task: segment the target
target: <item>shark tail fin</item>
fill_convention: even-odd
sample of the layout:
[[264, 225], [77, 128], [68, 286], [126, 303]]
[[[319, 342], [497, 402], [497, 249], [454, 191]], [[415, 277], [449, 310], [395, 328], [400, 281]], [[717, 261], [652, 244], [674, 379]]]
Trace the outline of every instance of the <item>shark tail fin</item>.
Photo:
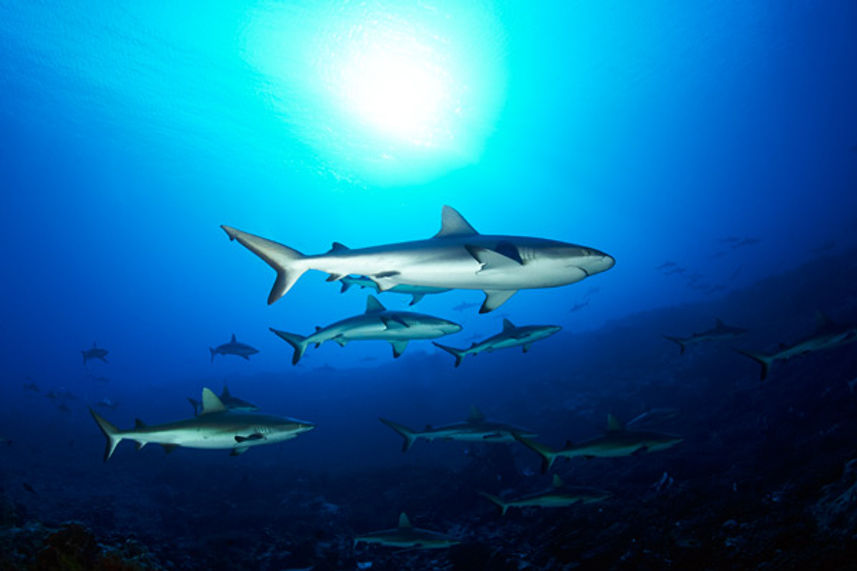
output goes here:
[[383, 418], [379, 418], [380, 422], [386, 425], [402, 436], [404, 440], [402, 450], [402, 452], [407, 452], [414, 442], [416, 438], [414, 431], [402, 425]]
[[680, 349], [680, 354], [684, 354], [686, 346], [682, 339], [675, 337], [668, 336], [664, 335], [663, 337], [668, 340], [673, 342], [679, 345]]
[[251, 234], [244, 232], [228, 226], [222, 225], [221, 227], [227, 234], [231, 240], [236, 240], [258, 256], [277, 272], [277, 278], [267, 300], [269, 305], [273, 303], [286, 294], [307, 269], [300, 262], [305, 256], [299, 252], [282, 244]]
[[293, 347], [294, 352], [291, 364], [296, 365], [304, 354], [308, 345], [307, 338], [299, 335], [278, 330], [273, 328], [268, 328], [274, 333]]
[[117, 428], [99, 415], [92, 409], [90, 407], [89, 411], [107, 440], [104, 457], [104, 462], [106, 462], [112, 455], [122, 438]]
[[735, 349], [735, 351], [751, 359], [756, 362], [761, 366], [760, 377], [760, 381], [764, 381], [767, 376], [774, 359], [771, 356]]
[[501, 516], [504, 516], [508, 510], [509, 504], [505, 503], [502, 499], [497, 496], [484, 492], [479, 491], [479, 494], [493, 503], [499, 508]]
[[551, 467], [557, 456], [556, 452], [549, 447], [545, 445], [524, 437], [516, 433], [513, 433], [513, 437], [518, 441], [537, 453], [542, 457], [542, 462], [541, 469], [542, 473], [546, 473]]
[[457, 349], [452, 347], [446, 346], [436, 342], [433, 342], [433, 345], [449, 353], [455, 357], [455, 367], [458, 367], [461, 363], [466, 354], [466, 350]]

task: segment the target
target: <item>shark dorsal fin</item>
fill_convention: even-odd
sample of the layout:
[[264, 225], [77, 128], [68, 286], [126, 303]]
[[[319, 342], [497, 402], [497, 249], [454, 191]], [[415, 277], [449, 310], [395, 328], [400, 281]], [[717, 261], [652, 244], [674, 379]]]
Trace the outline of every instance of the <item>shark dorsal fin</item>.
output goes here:
[[402, 512], [399, 517], [398, 526], [398, 527], [403, 528], [411, 528], [412, 526], [406, 513]]
[[203, 388], [202, 395], [202, 408], [201, 415], [225, 411], [226, 409], [219, 397], [212, 391], [208, 388]]
[[505, 318], [503, 320], [503, 331], [505, 332], [515, 328], [515, 326], [509, 319]]
[[231, 338], [231, 343], [236, 343], [236, 334], [232, 333]]
[[229, 398], [231, 395], [229, 391], [228, 387], [224, 382], [224, 386], [221, 395], [221, 399]]
[[485, 419], [485, 415], [480, 411], [478, 407], [474, 406], [471, 406], [469, 415], [467, 420], [470, 422], [480, 422]]
[[433, 238], [440, 238], [458, 236], [467, 236], [478, 235], [478, 233], [463, 217], [463, 216], [450, 206], [444, 205], [442, 211], [442, 223], [440, 231]]
[[135, 420], [135, 429], [139, 429], [144, 428], [147, 426], [145, 424], [141, 419], [137, 418]]
[[350, 250], [348, 247], [339, 242], [333, 242], [330, 251], [327, 253], [335, 253], [344, 252]]
[[386, 309], [374, 296], [370, 295], [367, 298], [367, 302], [366, 309], [365, 313], [369, 314], [372, 313], [376, 313], [385, 311]]
[[827, 328], [833, 325], [833, 322], [827, 314], [819, 310], [816, 313], [816, 326], [817, 330], [822, 330]]
[[571, 449], [573, 446], [574, 445], [572, 440], [566, 440], [564, 447], [566, 449]]
[[616, 416], [612, 414], [608, 414], [607, 421], [607, 432], [616, 432], [623, 431], [625, 428], [623, 424]]
[[555, 488], [563, 487], [564, 483], [563, 481], [558, 474], [554, 474], [552, 480], [552, 486]]

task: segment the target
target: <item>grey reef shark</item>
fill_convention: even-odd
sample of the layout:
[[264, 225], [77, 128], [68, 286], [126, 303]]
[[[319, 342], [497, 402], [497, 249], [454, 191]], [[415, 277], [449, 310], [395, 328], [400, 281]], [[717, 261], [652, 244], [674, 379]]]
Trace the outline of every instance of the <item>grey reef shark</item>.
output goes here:
[[[226, 409], [231, 411], [246, 412], [254, 412], [259, 410], [259, 407], [249, 402], [236, 397], [231, 394], [227, 386], [224, 384], [223, 390], [218, 397]], [[195, 416], [198, 416], [202, 410], [202, 402], [189, 397], [187, 399], [193, 408]]]
[[609, 492], [599, 490], [583, 488], [576, 489], [570, 488], [565, 490], [563, 480], [554, 473], [552, 481], [552, 489], [516, 498], [505, 499], [485, 492], [478, 493], [496, 505], [499, 509], [501, 515], [505, 515], [510, 507], [522, 508], [531, 507], [562, 508], [574, 505], [601, 502], [612, 496]]
[[461, 331], [461, 326], [445, 319], [412, 312], [388, 310], [371, 294], [367, 299], [366, 309], [364, 313], [341, 320], [325, 327], [317, 327], [315, 332], [306, 337], [272, 328], [270, 330], [294, 348], [292, 364], [298, 363], [310, 345], [320, 346], [323, 342], [331, 340], [343, 347], [350, 341], [381, 340], [391, 342], [394, 358], [398, 358], [404, 351], [409, 341], [421, 339], [432, 339]]
[[261, 258], [277, 272], [277, 278], [267, 300], [270, 305], [287, 293], [303, 273], [311, 269], [329, 273], [328, 281], [335, 281], [349, 275], [360, 275], [369, 277], [382, 293], [400, 285], [407, 285], [451, 289], [483, 290], [486, 296], [479, 313], [489, 312], [500, 306], [520, 289], [543, 288], [568, 285], [612, 268], [615, 262], [612, 257], [593, 248], [539, 238], [480, 234], [452, 207], [443, 206], [441, 230], [433, 238], [365, 248], [351, 249], [335, 241], [330, 251], [317, 255], [305, 255], [282, 244], [227, 226], [222, 226], [231, 240], [236, 240]]
[[791, 344], [780, 344], [778, 349], [774, 353], [766, 354], [735, 349], [737, 352], [748, 357], [761, 365], [760, 380], [765, 380], [771, 367], [776, 361], [787, 360], [797, 356], [817, 351], [843, 347], [857, 341], [857, 325], [851, 324], [840, 324], [833, 321], [824, 313], [818, 312], [816, 316], [817, 320], [816, 332]]
[[105, 363], [108, 363], [106, 356], [109, 352], [108, 350], [101, 348], [97, 347], [97, 345], [94, 341], [91, 348], [85, 350], [81, 350], [84, 365], [86, 365], [88, 361], [92, 359], [96, 359], [100, 360]]
[[91, 408], [91, 414], [107, 440], [104, 458], [105, 463], [111, 456], [122, 439], [136, 441], [138, 450], [149, 443], [161, 444], [168, 453], [178, 446], [203, 449], [228, 449], [232, 455], [243, 454], [249, 447], [288, 441], [314, 428], [314, 424], [296, 419], [251, 412], [229, 411], [216, 395], [207, 387], [202, 392], [203, 407], [199, 416], [164, 424], [148, 426], [138, 419], [133, 429], [119, 430]]
[[391, 547], [418, 549], [430, 549], [447, 548], [460, 543], [448, 535], [433, 531], [413, 527], [404, 511], [399, 517], [398, 527], [391, 529], [367, 533], [354, 538], [354, 546], [360, 543], [381, 545]]
[[723, 323], [720, 319], [716, 319], [715, 327], [698, 333], [694, 333], [687, 337], [682, 337], [662, 336], [666, 339], [679, 345], [680, 349], [680, 354], [684, 354], [687, 346], [705, 342], [725, 340], [734, 338], [747, 333], [747, 330], [739, 327], [730, 326]]
[[516, 434], [531, 438], [538, 435], [534, 432], [518, 427], [503, 423], [487, 420], [482, 412], [477, 407], [472, 407], [469, 417], [466, 421], [435, 427], [428, 425], [421, 431], [416, 431], [397, 423], [383, 418], [378, 418], [381, 422], [395, 431], [404, 439], [402, 451], [407, 452], [417, 439], [423, 439], [429, 441], [438, 440], [474, 442], [514, 442]]
[[483, 352], [492, 352], [496, 350], [520, 346], [523, 352], [527, 353], [532, 343], [546, 338], [560, 331], [562, 327], [555, 325], [546, 325], [516, 326], [508, 319], [504, 319], [501, 332], [482, 341], [474, 342], [468, 349], [459, 349], [432, 342], [436, 346], [456, 357], [454, 367], [458, 367], [466, 355], [476, 355]]
[[[391, 293], [403, 294], [413, 296], [408, 305], [412, 306], [419, 302], [425, 295], [437, 294], [452, 291], [448, 288], [442, 288], [401, 284], [387, 290]], [[361, 288], [367, 288], [374, 289], [377, 293], [382, 293], [378, 285], [371, 279], [365, 276], [345, 276], [341, 278], [341, 293], [345, 292], [352, 286], [357, 286]]]
[[627, 430], [621, 422], [611, 414], [608, 418], [608, 425], [605, 435], [579, 444], [574, 444], [569, 441], [563, 448], [556, 450], [521, 435], [515, 435], [516, 439], [537, 453], [542, 457], [542, 472], [546, 472], [553, 464], [557, 458], [569, 458], [581, 457], [589, 459], [599, 457], [621, 457], [635, 455], [645, 452], [653, 452], [670, 448], [683, 441], [682, 437], [670, 434], [648, 431]]
[[209, 348], [211, 356], [211, 362], [213, 362], [216, 355], [234, 355], [249, 360], [250, 356], [258, 353], [258, 350], [249, 345], [237, 341], [235, 333], [233, 333], [229, 342], [220, 345], [214, 348]]

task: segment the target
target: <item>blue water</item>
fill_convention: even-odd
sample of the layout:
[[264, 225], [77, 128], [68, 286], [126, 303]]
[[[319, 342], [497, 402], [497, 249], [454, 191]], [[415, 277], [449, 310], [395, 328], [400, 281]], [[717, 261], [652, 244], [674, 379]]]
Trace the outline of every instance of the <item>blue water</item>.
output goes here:
[[[101, 532], [151, 537], [154, 524], [119, 497], [143, 485], [142, 504], [176, 503], [184, 516], [200, 509], [211, 474], [224, 475], [215, 492], [244, 487], [243, 499], [220, 508], [239, 521], [243, 503], [263, 502], [273, 473], [278, 506], [287, 490], [309, 489], [308, 497], [332, 497], [357, 533], [392, 525], [408, 496], [426, 527], [447, 530], [464, 515], [431, 509], [433, 494], [421, 488], [419, 502], [404, 492], [374, 503], [379, 515], [367, 522], [381, 469], [400, 481], [413, 469], [455, 471], [474, 462], [469, 447], [443, 443], [400, 455], [397, 438], [375, 420], [384, 415], [417, 426], [461, 420], [476, 402], [493, 418], [533, 426], [553, 444], [598, 433], [607, 411], [632, 416], [657, 403], [636, 400], [655, 380], [683, 385], [700, 377], [736, 388], [757, 387], [755, 366], [721, 345], [682, 362], [660, 334], [687, 334], [710, 327], [716, 316], [751, 329], [751, 337], [732, 345], [768, 350], [812, 332], [814, 310], [856, 321], [851, 261], [857, 242], [857, 5], [853, 2], [553, 2], [534, 5], [502, 2], [376, 2], [139, 3], [15, 2], [0, 4], [0, 236], [4, 245], [0, 435], [14, 442], [0, 451], [0, 487], [35, 521], [79, 519]], [[275, 273], [226, 236], [218, 225], [235, 226], [311, 254], [326, 252], [334, 240], [353, 248], [432, 237], [444, 204], [454, 206], [479, 232], [544, 237], [590, 246], [615, 256], [615, 268], [568, 287], [522, 291], [492, 314], [453, 310], [461, 303], [481, 304], [482, 292], [461, 290], [427, 297], [413, 309], [459, 322], [465, 331], [444, 341], [459, 347], [499, 331], [504, 317], [518, 324], [558, 324], [564, 331], [522, 354], [514, 351], [469, 357], [460, 368], [427, 341], [414, 341], [397, 361], [385, 342], [324, 344], [292, 367], [290, 348], [266, 328], [304, 333], [364, 310], [366, 290], [340, 290], [311, 271], [280, 301], [265, 305]], [[223, 384], [272, 413], [311, 419], [319, 429], [286, 444], [258, 448], [235, 460], [222, 452], [141, 450], [124, 443], [106, 466], [100, 466], [103, 439], [85, 409], [106, 397], [120, 405], [103, 413], [122, 428], [140, 417], [155, 424], [191, 414], [184, 398]], [[819, 354], [815, 375], [841, 383], [857, 375], [852, 349]], [[231, 334], [260, 350], [249, 361], [227, 356], [210, 362], [207, 348], [227, 342]], [[81, 364], [80, 352], [95, 342], [109, 350], [108, 363]], [[674, 396], [684, 408], [701, 406], [710, 393], [700, 385], [698, 394]], [[43, 395], [49, 390], [73, 392], [65, 413]], [[664, 455], [639, 480], [678, 470]], [[390, 308], [406, 309], [408, 297], [385, 292], [378, 298]], [[117, 512], [112, 522], [97, 521], [91, 499]], [[520, 478], [529, 453], [511, 446]], [[171, 534], [177, 542], [201, 540], [186, 528]], [[261, 533], [258, 508], [243, 528]], [[117, 482], [107, 500], [94, 481]], [[673, 389], [660, 388], [644, 398], [667, 400]], [[28, 377], [41, 388], [39, 394], [23, 389]], [[20, 490], [27, 481], [40, 495]]]

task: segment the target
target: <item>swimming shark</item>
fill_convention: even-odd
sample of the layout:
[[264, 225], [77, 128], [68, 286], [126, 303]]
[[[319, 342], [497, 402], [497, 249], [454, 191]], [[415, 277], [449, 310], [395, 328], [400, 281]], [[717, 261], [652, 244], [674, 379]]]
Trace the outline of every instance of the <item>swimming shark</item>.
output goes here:
[[564, 483], [558, 475], [554, 474], [552, 481], [552, 489], [512, 499], [505, 499], [483, 492], [478, 493], [493, 503], [500, 509], [501, 516], [506, 514], [507, 510], [511, 507], [523, 508], [528, 507], [567, 507], [572, 505], [601, 502], [609, 498], [611, 494], [605, 491], [590, 489], [563, 489]]
[[630, 420], [626, 422], [625, 426], [628, 427], [632, 426], [641, 427], [653, 426], [658, 425], [673, 419], [679, 416], [681, 410], [674, 408], [652, 408], [647, 410]]
[[370, 295], [367, 300], [365, 313], [341, 320], [325, 327], [317, 327], [315, 333], [305, 337], [272, 328], [270, 330], [292, 346], [294, 350], [292, 363], [297, 365], [308, 346], [313, 344], [317, 347], [326, 341], [332, 340], [344, 347], [349, 341], [364, 340], [383, 340], [391, 343], [395, 359], [402, 354], [410, 340], [421, 339], [432, 339], [460, 331], [462, 326], [441, 318], [410, 312], [387, 310], [375, 297]]
[[814, 333], [790, 345], [781, 344], [776, 352], [769, 354], [757, 353], [736, 349], [737, 352], [757, 362], [761, 367], [760, 380], [765, 381], [770, 368], [776, 361], [787, 360], [800, 355], [821, 350], [838, 348], [857, 341], [857, 325], [849, 325], [834, 323], [825, 313], [817, 312], [817, 327]]
[[532, 343], [550, 336], [561, 330], [561, 326], [553, 325], [516, 326], [508, 319], [504, 319], [501, 332], [480, 342], [474, 342], [469, 349], [458, 349], [433, 342], [435, 346], [455, 356], [455, 367], [459, 366], [466, 355], [475, 355], [482, 352], [490, 352], [499, 349], [521, 346], [524, 353], [528, 352]]
[[313, 424], [305, 421], [257, 413], [229, 411], [218, 397], [208, 387], [202, 390], [203, 409], [199, 416], [166, 424], [147, 426], [137, 418], [134, 429], [119, 430], [90, 408], [90, 413], [107, 439], [104, 457], [105, 462], [111, 457], [118, 444], [124, 439], [136, 441], [138, 450], [150, 442], [160, 444], [169, 452], [177, 446], [206, 449], [229, 449], [232, 455], [238, 455], [246, 451], [249, 447], [286, 441], [314, 428]]
[[542, 456], [542, 472], [546, 472], [557, 458], [566, 458], [583, 457], [588, 459], [598, 457], [620, 457], [634, 455], [645, 452], [652, 452], [668, 449], [684, 440], [679, 436], [663, 433], [647, 431], [629, 431], [614, 415], [609, 414], [606, 435], [576, 445], [568, 441], [562, 449], [556, 450], [521, 435], [514, 435], [517, 440]]
[[447, 548], [460, 542], [447, 535], [437, 532], [413, 527], [404, 511], [400, 514], [397, 528], [368, 533], [354, 538], [354, 547], [359, 543], [374, 544], [385, 546], [418, 549], [428, 549]]
[[694, 333], [688, 337], [683, 338], [679, 337], [663, 336], [666, 339], [678, 344], [680, 348], [680, 354], [684, 354], [686, 347], [689, 345], [705, 342], [729, 339], [745, 334], [747, 330], [742, 328], [725, 325], [720, 319], [716, 319], [715, 327], [698, 333]]
[[211, 362], [213, 362], [215, 355], [235, 355], [248, 360], [251, 355], [258, 353], [258, 350], [246, 344], [237, 341], [235, 333], [233, 333], [230, 341], [215, 348], [209, 348], [211, 356]]
[[303, 273], [311, 269], [329, 273], [328, 281], [335, 281], [352, 274], [368, 276], [378, 287], [379, 291], [387, 291], [398, 285], [406, 285], [483, 290], [486, 296], [479, 313], [493, 311], [521, 289], [555, 287], [574, 283], [613, 267], [615, 260], [610, 256], [593, 248], [539, 238], [479, 234], [454, 208], [443, 206], [441, 230], [430, 239], [356, 249], [334, 242], [330, 252], [318, 255], [306, 255], [279, 243], [227, 226], [221, 226], [232, 241], [236, 240], [265, 261], [277, 272], [277, 278], [267, 300], [270, 305], [287, 293]]
[[104, 363], [108, 363], [105, 356], [110, 352], [102, 348], [98, 348], [94, 341], [91, 348], [86, 350], [81, 350], [84, 365], [86, 365], [87, 361], [91, 359], [98, 359], [104, 362]]
[[[412, 306], [419, 302], [425, 295], [444, 293], [452, 290], [448, 288], [442, 288], [410, 285], [402, 284], [387, 290], [391, 293], [407, 294], [413, 297], [408, 305]], [[358, 286], [361, 288], [369, 288], [374, 289], [377, 293], [382, 293], [378, 285], [371, 279], [365, 276], [345, 276], [340, 279], [342, 284], [340, 292], [344, 293], [352, 286]]]
[[415, 431], [398, 423], [382, 418], [378, 419], [404, 438], [402, 452], [406, 452], [417, 439], [424, 439], [429, 441], [438, 440], [453, 440], [471, 442], [511, 442], [515, 440], [514, 433], [528, 437], [534, 437], [538, 435], [531, 431], [510, 425], [486, 420], [484, 415], [477, 407], [471, 407], [470, 415], [466, 421], [435, 427], [427, 425], [423, 431]]
[[[239, 412], [254, 412], [259, 410], [258, 406], [233, 396], [225, 383], [219, 398], [227, 410]], [[193, 408], [195, 417], [199, 415], [202, 409], [202, 403], [189, 397], [187, 399]]]

